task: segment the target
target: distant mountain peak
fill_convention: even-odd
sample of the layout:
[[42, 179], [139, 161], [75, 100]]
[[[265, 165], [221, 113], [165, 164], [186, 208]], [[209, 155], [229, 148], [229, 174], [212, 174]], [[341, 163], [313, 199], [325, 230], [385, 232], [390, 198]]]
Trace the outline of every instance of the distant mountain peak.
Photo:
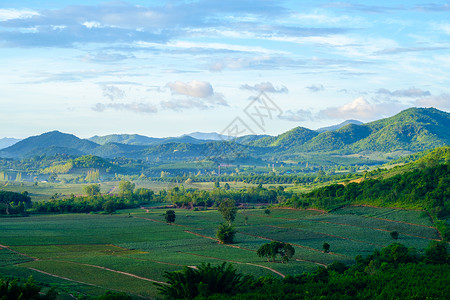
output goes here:
[[232, 139], [233, 137], [228, 136], [219, 134], [220, 133], [212, 132], [207, 133], [203, 132], [193, 132], [182, 136], [189, 136], [196, 139], [201, 140], [209, 140], [213, 141], [228, 140]]
[[323, 127], [316, 130], [317, 132], [321, 132], [332, 131], [339, 129], [349, 124], [360, 125], [364, 124], [363, 122], [356, 120], [347, 120], [343, 122], [338, 124], [326, 127]]

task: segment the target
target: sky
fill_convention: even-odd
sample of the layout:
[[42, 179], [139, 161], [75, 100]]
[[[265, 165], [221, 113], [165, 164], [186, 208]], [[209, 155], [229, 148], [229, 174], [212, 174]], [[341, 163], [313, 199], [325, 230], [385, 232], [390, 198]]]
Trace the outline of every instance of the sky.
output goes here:
[[140, 134], [154, 137], [177, 136], [192, 132], [215, 132], [233, 135], [258, 134], [276, 135], [298, 126], [314, 129], [352, 119], [368, 122], [393, 115], [409, 107], [431, 107], [450, 112], [450, 1], [282, 1], [278, 0], [178, 1], [10, 1], [0, 0], [0, 137], [23, 138], [54, 130], [70, 133], [82, 138], [119, 133]]

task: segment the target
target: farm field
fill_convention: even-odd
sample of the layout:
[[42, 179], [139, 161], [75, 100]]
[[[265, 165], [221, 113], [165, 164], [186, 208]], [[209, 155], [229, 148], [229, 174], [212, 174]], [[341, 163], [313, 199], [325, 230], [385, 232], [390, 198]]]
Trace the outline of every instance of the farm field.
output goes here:
[[[312, 210], [272, 209], [270, 214], [266, 215], [263, 209], [250, 209], [240, 210], [235, 221], [237, 232], [234, 245], [219, 245], [215, 236], [216, 227], [223, 221], [221, 215], [215, 210], [196, 211], [176, 209], [176, 222], [170, 226], [164, 222], [164, 209], [142, 209], [124, 210], [112, 215], [96, 214], [35, 215], [24, 218], [0, 218], [0, 273], [24, 277], [32, 275], [38, 281], [56, 284], [68, 293], [99, 295], [108, 290], [123, 291], [136, 297], [153, 298], [159, 294], [153, 283], [164, 281], [163, 272], [178, 270], [185, 266], [195, 266], [203, 262], [217, 264], [225, 261], [233, 263], [240, 272], [257, 276], [271, 275], [276, 276], [292, 275], [314, 270], [319, 266], [325, 266], [335, 261], [352, 263], [356, 255], [367, 255], [394, 242], [390, 235], [391, 230], [400, 232], [398, 242], [408, 247], [415, 247], [420, 253], [431, 241], [441, 238], [427, 215], [418, 211], [365, 207], [348, 207], [329, 213]], [[295, 255], [288, 264], [270, 262], [256, 255], [256, 251], [262, 244], [275, 240], [291, 243], [295, 249]], [[322, 246], [325, 241], [330, 244], [330, 253], [323, 253]]]

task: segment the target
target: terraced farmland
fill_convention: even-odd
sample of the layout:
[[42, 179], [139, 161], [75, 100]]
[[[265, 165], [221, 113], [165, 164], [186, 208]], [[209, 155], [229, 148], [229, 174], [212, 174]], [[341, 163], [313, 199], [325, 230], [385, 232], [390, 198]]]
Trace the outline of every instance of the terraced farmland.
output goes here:
[[[216, 210], [198, 211], [176, 210], [176, 222], [170, 226], [165, 223], [163, 215], [165, 211], [156, 209], [122, 211], [118, 214], [110, 215], [81, 214], [32, 216], [25, 218], [0, 218], [0, 273], [26, 277], [32, 275], [37, 280], [48, 283], [57, 283], [68, 291], [96, 295], [101, 294], [106, 290], [124, 291], [138, 297], [151, 298], [158, 296], [156, 287], [151, 283], [164, 281], [163, 272], [178, 270], [184, 265], [194, 266], [203, 262], [218, 263], [225, 261], [234, 263], [239, 271], [256, 276], [270, 275], [281, 276], [315, 270], [319, 266], [324, 266], [336, 261], [351, 263], [358, 254], [364, 255], [394, 242], [390, 235], [391, 230], [400, 232], [398, 242], [421, 251], [433, 240], [441, 239], [428, 216], [422, 212], [368, 207], [348, 207], [329, 213], [311, 210], [271, 209], [271, 215], [264, 214], [264, 209], [249, 209], [239, 211], [235, 224], [237, 230], [236, 243], [232, 245], [220, 245], [215, 238], [215, 231], [222, 218]], [[272, 240], [284, 241], [292, 244], [296, 251], [292, 260], [287, 264], [268, 262], [256, 255], [256, 250], [263, 244]], [[331, 245], [330, 253], [323, 253], [322, 246], [325, 241]]]

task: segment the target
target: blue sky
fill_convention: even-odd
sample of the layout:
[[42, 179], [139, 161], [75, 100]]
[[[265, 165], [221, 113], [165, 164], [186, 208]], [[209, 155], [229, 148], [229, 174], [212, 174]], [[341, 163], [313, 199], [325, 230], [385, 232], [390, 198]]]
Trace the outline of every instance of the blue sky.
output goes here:
[[[236, 118], [252, 132], [258, 134], [278, 134], [297, 126], [314, 129], [338, 123], [348, 119], [357, 119], [365, 122], [393, 115], [409, 107], [433, 107], [450, 112], [450, 1], [247, 1], [70, 1], [0, 1], [0, 137], [22, 138], [53, 130], [72, 133], [80, 137], [118, 133], [135, 133], [158, 137], [179, 135], [195, 131], [210, 132], [224, 132]], [[246, 111], [262, 90], [277, 110], [259, 127]]]

